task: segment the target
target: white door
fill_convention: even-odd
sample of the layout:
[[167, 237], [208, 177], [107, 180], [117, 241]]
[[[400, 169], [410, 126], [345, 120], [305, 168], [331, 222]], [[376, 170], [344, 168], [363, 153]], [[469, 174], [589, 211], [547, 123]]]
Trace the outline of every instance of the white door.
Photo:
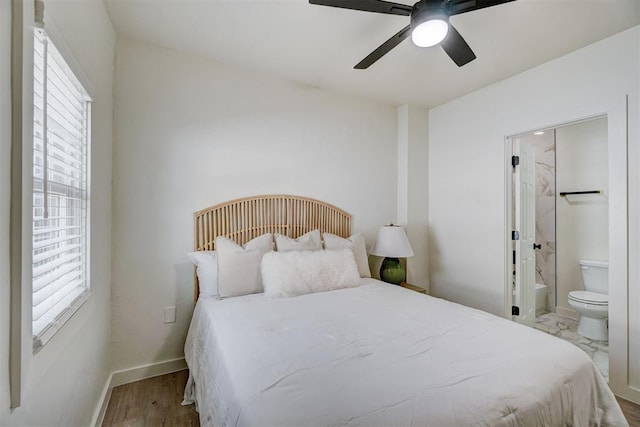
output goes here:
[[533, 148], [516, 138], [513, 141], [513, 155], [518, 157], [518, 163], [514, 168], [514, 221], [516, 234], [514, 238], [515, 262], [515, 288], [514, 303], [519, 314], [513, 316], [515, 321], [532, 326], [535, 320], [535, 252], [534, 248], [535, 240], [535, 181], [536, 177], [535, 168], [535, 154]]

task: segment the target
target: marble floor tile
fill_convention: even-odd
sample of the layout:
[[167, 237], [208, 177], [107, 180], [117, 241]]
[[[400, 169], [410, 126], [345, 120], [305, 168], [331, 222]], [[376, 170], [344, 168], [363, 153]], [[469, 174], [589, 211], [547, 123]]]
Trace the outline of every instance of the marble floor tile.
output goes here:
[[565, 317], [555, 313], [548, 313], [537, 317], [534, 326], [535, 328], [569, 342], [577, 346], [590, 356], [608, 383], [609, 375], [609, 356], [608, 341], [599, 341], [589, 339], [578, 334], [577, 330], [578, 322], [570, 318]]

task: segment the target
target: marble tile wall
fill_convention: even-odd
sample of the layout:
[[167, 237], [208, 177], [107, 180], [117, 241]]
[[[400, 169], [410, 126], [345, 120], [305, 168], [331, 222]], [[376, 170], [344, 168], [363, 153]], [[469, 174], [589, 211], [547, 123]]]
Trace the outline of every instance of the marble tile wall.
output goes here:
[[541, 244], [542, 248], [536, 251], [536, 283], [547, 284], [547, 294], [546, 311], [555, 311], [556, 263], [556, 226], [555, 189], [556, 185], [555, 178], [555, 140], [554, 131], [550, 130], [541, 135], [529, 135], [523, 138], [524, 142], [534, 147], [536, 158], [536, 243]]
[[[550, 137], [535, 146], [536, 152], [536, 241], [543, 246], [536, 254], [536, 282], [548, 285], [547, 294], [547, 311], [554, 311], [555, 305], [556, 270], [556, 229], [555, 186], [555, 138]], [[552, 135], [553, 131], [548, 132]]]

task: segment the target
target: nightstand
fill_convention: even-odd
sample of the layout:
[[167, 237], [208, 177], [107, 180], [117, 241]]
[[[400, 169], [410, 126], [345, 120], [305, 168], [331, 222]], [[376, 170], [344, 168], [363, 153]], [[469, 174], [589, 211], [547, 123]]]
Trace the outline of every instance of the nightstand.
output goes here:
[[424, 288], [414, 285], [404, 282], [403, 281], [400, 285], [401, 287], [417, 292], [425, 294], [427, 293], [427, 290]]

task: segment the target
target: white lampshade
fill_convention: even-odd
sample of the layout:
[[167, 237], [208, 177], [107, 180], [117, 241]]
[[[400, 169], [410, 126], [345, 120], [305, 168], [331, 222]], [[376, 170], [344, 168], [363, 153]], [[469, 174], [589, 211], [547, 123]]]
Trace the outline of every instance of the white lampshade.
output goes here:
[[388, 225], [390, 226], [382, 226], [379, 230], [376, 242], [370, 251], [371, 255], [394, 258], [405, 258], [415, 256], [403, 226]]

